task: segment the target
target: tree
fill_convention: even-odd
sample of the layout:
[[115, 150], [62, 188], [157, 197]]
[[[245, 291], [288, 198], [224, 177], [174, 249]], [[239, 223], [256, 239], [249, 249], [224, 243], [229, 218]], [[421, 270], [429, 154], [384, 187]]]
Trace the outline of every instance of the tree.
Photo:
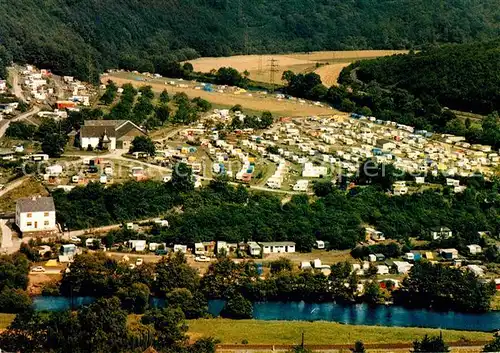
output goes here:
[[313, 184], [313, 190], [316, 196], [320, 197], [324, 197], [332, 193], [333, 191], [333, 183], [330, 181], [318, 181]]
[[53, 158], [59, 158], [63, 154], [65, 146], [67, 142], [67, 137], [61, 134], [57, 133], [52, 133], [47, 135], [43, 138], [41, 147], [43, 152], [47, 154]]
[[351, 352], [356, 353], [366, 353], [366, 350], [362, 341], [359, 340], [355, 342], [355, 344], [354, 348], [350, 348]]
[[444, 341], [441, 334], [438, 336], [431, 336], [425, 335], [421, 341], [417, 340], [413, 341], [413, 352], [438, 353], [449, 352], [450, 350], [448, 345]]
[[380, 284], [376, 281], [372, 281], [365, 285], [364, 300], [366, 302], [370, 304], [380, 304], [384, 302], [384, 298], [382, 294], [379, 285]]
[[493, 340], [484, 346], [484, 347], [482, 351], [485, 352], [500, 352], [500, 335], [498, 334], [496, 334]]
[[154, 309], [148, 312], [142, 317], [141, 322], [146, 325], [151, 325], [155, 330], [155, 347], [162, 349], [166, 347], [177, 347], [186, 341], [187, 337], [185, 334], [187, 331], [188, 327], [185, 322], [185, 318], [183, 312], [177, 308], [166, 307], [161, 309]]
[[239, 104], [237, 104], [233, 106], [230, 109], [231, 112], [234, 112], [238, 111], [242, 112], [243, 111], [243, 107]]
[[194, 189], [194, 183], [192, 179], [192, 170], [187, 164], [183, 163], [179, 163], [175, 165], [172, 175], [171, 183], [175, 190], [180, 191], [189, 191]]
[[221, 317], [233, 319], [251, 319], [253, 316], [253, 309], [252, 304], [249, 300], [244, 298], [241, 294], [237, 293], [231, 295], [222, 311], [220, 312]]
[[36, 131], [36, 127], [34, 125], [25, 123], [20, 121], [12, 121], [9, 125], [5, 133], [6, 136], [11, 138], [25, 140], [29, 140], [33, 139]]
[[115, 297], [107, 299], [99, 299], [95, 302], [87, 307], [82, 308], [78, 313], [78, 320], [80, 324], [80, 330], [78, 334], [79, 342], [79, 348], [85, 352], [121, 352], [127, 343], [127, 313], [122, 309], [118, 298]]
[[0, 293], [0, 311], [7, 313], [18, 313], [27, 310], [31, 307], [32, 303], [31, 298], [25, 290], [19, 289], [14, 289], [6, 287]]
[[134, 283], [129, 287], [123, 287], [118, 290], [117, 295], [121, 302], [122, 308], [126, 310], [131, 313], [140, 314], [144, 313], [148, 306], [150, 294], [150, 290], [148, 286], [142, 283]]
[[183, 288], [187, 289], [192, 293], [195, 291], [199, 281], [198, 273], [195, 269], [188, 265], [184, 254], [180, 252], [174, 253], [171, 252], [167, 257], [163, 257], [156, 265], [157, 278], [155, 284], [155, 293], [159, 295], [166, 295], [176, 288]]
[[270, 269], [271, 273], [277, 273], [283, 271], [290, 271], [293, 269], [293, 265], [290, 259], [283, 257], [271, 262], [270, 265]]
[[156, 151], [156, 148], [153, 142], [150, 137], [144, 136], [136, 136], [132, 142], [131, 145], [129, 153], [138, 152], [145, 152], [149, 154], [150, 156], [154, 156]]
[[168, 122], [170, 115], [170, 110], [168, 106], [166, 105], [161, 105], [157, 107], [156, 107], [155, 111], [156, 115], [156, 117], [161, 124], [166, 124], [164, 123]]
[[161, 104], [167, 104], [169, 101], [170, 100], [169, 95], [166, 89], [164, 89], [161, 93], [159, 97], [159, 100]]

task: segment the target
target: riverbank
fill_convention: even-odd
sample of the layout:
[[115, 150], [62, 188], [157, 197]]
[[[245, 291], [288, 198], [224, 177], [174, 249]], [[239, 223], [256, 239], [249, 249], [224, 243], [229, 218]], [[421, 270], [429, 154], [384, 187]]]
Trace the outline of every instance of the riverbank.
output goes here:
[[292, 345], [300, 343], [302, 332], [304, 332], [306, 344], [327, 345], [344, 344], [360, 340], [368, 344], [399, 344], [410, 343], [426, 334], [438, 336], [441, 331], [446, 342], [485, 342], [492, 339], [493, 334], [489, 333], [472, 331], [440, 330], [436, 329], [370, 326], [347, 325], [331, 322], [319, 321], [315, 322], [293, 321], [232, 320], [216, 318], [218, 319], [201, 319], [188, 321], [190, 338], [194, 340], [203, 336], [217, 337], [223, 345], [240, 345], [244, 340], [252, 345]]

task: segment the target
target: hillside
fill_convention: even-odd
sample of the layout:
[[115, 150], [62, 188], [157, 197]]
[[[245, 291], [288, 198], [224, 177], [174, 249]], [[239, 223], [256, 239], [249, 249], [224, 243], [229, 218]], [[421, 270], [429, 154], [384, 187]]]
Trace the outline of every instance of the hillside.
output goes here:
[[449, 45], [409, 55], [399, 55], [358, 62], [345, 69], [341, 76], [341, 82], [348, 83], [353, 79], [353, 72], [355, 68], [355, 77], [363, 82], [368, 83], [375, 81], [384, 87], [393, 90], [400, 88], [406, 90], [424, 102], [430, 103], [435, 100], [442, 106], [458, 110], [487, 114], [500, 109], [500, 40], [482, 43], [455, 45]]
[[18, 0], [15, 7], [6, 1], [0, 2], [0, 41], [17, 61], [25, 61], [82, 78], [97, 80], [97, 70], [119, 66], [125, 68], [161, 72], [168, 61], [189, 59], [199, 56], [221, 56], [237, 54], [325, 50], [419, 48], [430, 43], [459, 43], [492, 38], [499, 35], [500, 4], [495, 0], [430, 0], [417, 2], [409, 0], [359, 0], [337, 1], [313, 0], [253, 0], [249, 2], [222, 0], [186, 0], [182, 1], [164, 0]]

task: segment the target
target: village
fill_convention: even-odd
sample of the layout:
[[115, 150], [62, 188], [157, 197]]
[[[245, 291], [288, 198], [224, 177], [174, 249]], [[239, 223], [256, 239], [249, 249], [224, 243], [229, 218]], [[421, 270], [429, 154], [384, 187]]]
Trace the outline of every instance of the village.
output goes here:
[[[61, 158], [50, 158], [29, 143], [20, 143], [0, 151], [1, 161], [21, 161], [35, 165], [37, 179], [49, 192], [59, 189], [68, 192], [79, 186], [94, 182], [107, 186], [132, 180], [141, 181], [150, 179], [165, 182], [171, 181], [174, 168], [179, 163], [185, 163], [191, 168], [195, 187], [201, 187], [217, 176], [223, 176], [236, 185], [241, 184], [257, 190], [289, 195], [303, 193], [312, 194], [315, 182], [328, 180], [336, 185], [343, 175], [354, 176], [367, 159], [379, 164], [389, 164], [412, 175], [414, 179], [394, 182], [390, 194], [397, 196], [433, 188], [450, 187], [456, 194], [465, 191], [459, 180], [481, 173], [486, 179], [496, 174], [500, 157], [490, 146], [467, 144], [463, 137], [435, 134], [425, 131], [415, 131], [412, 127], [357, 114], [333, 114], [298, 117], [278, 117], [267, 129], [229, 128], [235, 119], [244, 126], [246, 115], [239, 109], [216, 108], [202, 115], [199, 121], [189, 126], [173, 126], [149, 133], [129, 120], [86, 120], [78, 132], [71, 133], [69, 146], [78, 134], [82, 146], [80, 150], [69, 148]], [[4, 212], [2, 247], [3, 252], [16, 252], [22, 242], [34, 241], [40, 256], [44, 260], [32, 268], [33, 284], [51, 280], [51, 275], [58, 276], [70, 265], [75, 255], [84, 251], [104, 251], [113, 258], [129, 263], [131, 268], [147, 262], [156, 262], [166, 253], [179, 251], [187, 255], [190, 264], [203, 274], [220, 253], [225, 253], [236, 261], [247, 258], [255, 259], [263, 276], [268, 270], [267, 264], [281, 257], [289, 258], [297, 269], [317, 271], [329, 276], [331, 264], [346, 260], [351, 262], [353, 272], [362, 277], [374, 272], [382, 286], [398, 287], [415, 262], [425, 259], [469, 270], [486, 281], [494, 280], [500, 291], [500, 277], [477, 259], [482, 250], [478, 244], [469, 244], [467, 253], [461, 253], [456, 249], [421, 250], [402, 253], [395, 258], [388, 258], [383, 254], [374, 252], [360, 258], [353, 258], [348, 251], [330, 251], [328, 244], [318, 238], [311, 253], [296, 253], [295, 242], [245, 242], [233, 244], [218, 240], [187, 244], [166, 244], [146, 240], [152, 227], [169, 227], [168, 219], [157, 218], [145, 221], [74, 231], [56, 222], [56, 209], [50, 193], [27, 195], [15, 200], [15, 210]], [[21, 73], [23, 98], [41, 109], [25, 120], [36, 124], [38, 118], [66, 119], [68, 112], [90, 106], [97, 93], [72, 77], [52, 78], [50, 72], [27, 66]], [[102, 240], [110, 230], [125, 229], [136, 232], [139, 238], [105, 246]], [[155, 155], [138, 151], [129, 153], [134, 138], [150, 134], [156, 148]], [[384, 234], [366, 225], [366, 239], [359, 246], [391, 243]], [[453, 238], [452, 231], [444, 225], [428, 231], [427, 241]], [[445, 175], [443, 185], [427, 182], [426, 175]], [[15, 106], [4, 107], [5, 120], [16, 119]], [[9, 193], [9, 174], [2, 174], [3, 194]], [[197, 85], [195, 89], [210, 92], [221, 89], [210, 85]], [[181, 88], [187, 84], [168, 80], [164, 85]], [[308, 104], [317, 108], [317, 103], [296, 100], [295, 104]], [[281, 101], [293, 98], [278, 94], [274, 99]], [[238, 95], [246, 92], [225, 87]], [[363, 278], [359, 283], [359, 293], [363, 292]], [[481, 235], [489, 242], [492, 238], [486, 233]]]

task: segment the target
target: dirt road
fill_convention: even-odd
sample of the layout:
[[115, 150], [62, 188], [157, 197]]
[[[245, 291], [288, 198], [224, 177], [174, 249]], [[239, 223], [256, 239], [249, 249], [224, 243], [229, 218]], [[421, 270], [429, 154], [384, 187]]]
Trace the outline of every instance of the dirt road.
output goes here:
[[40, 108], [36, 106], [35, 105], [32, 109], [13, 118], [8, 120], [6, 119], [1, 121], [0, 130], [0, 139], [4, 135], [10, 123], [17, 121], [26, 120], [30, 121], [30, 123], [35, 124], [29, 120], [30, 117], [36, 114], [40, 111]]

